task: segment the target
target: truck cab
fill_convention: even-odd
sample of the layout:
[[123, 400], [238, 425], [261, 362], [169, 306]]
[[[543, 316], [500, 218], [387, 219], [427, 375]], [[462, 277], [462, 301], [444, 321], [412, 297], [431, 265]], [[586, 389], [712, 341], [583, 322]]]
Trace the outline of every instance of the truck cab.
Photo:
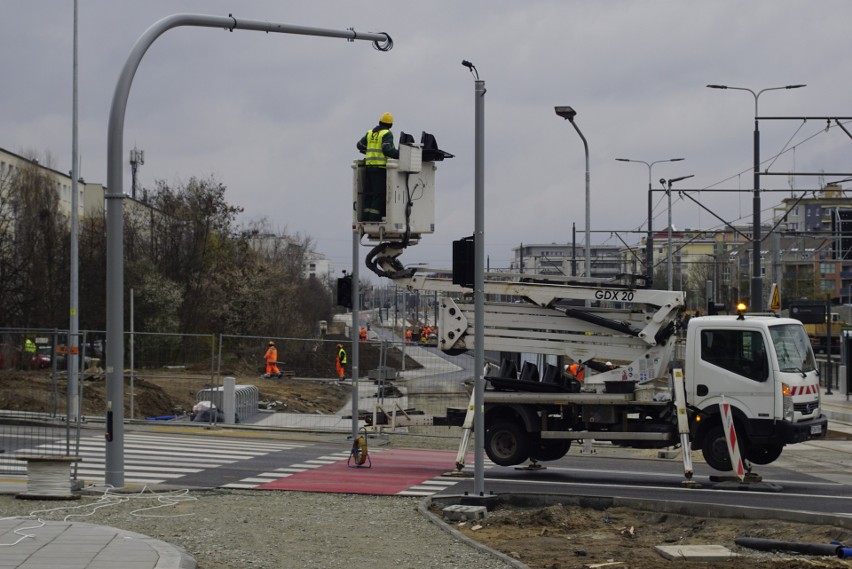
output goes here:
[[701, 317], [691, 319], [688, 325], [686, 355], [684, 363], [687, 403], [693, 413], [691, 441], [693, 450], [700, 448], [710, 466], [719, 470], [730, 470], [730, 463], [719, 408], [723, 401], [731, 405], [742, 455], [756, 464], [768, 464], [777, 459], [785, 445], [825, 436], [828, 423], [820, 407], [819, 375], [810, 342], [800, 322], [792, 319], [744, 315]]

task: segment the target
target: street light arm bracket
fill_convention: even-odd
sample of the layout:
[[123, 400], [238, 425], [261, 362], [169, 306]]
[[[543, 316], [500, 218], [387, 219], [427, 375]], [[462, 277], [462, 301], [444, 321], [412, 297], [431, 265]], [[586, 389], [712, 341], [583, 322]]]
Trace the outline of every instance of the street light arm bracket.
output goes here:
[[[388, 33], [384, 32], [377, 32], [384, 35], [386, 39], [382, 41], [377, 40], [373, 42], [373, 46], [376, 50], [384, 52], [390, 51], [393, 47], [394, 43], [391, 37]], [[356, 37], [352, 40], [357, 39]]]

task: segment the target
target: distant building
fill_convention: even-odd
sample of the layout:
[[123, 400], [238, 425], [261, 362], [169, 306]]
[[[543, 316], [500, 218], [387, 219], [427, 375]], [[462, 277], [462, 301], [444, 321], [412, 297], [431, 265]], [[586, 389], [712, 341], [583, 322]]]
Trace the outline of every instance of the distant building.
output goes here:
[[[70, 219], [71, 214], [72, 190], [72, 180], [70, 173], [66, 174], [40, 164], [37, 160], [29, 159], [0, 147], [0, 184], [9, 184], [19, 172], [28, 167], [35, 167], [49, 178], [57, 193], [59, 212], [63, 214]], [[95, 183], [86, 183], [81, 177], [77, 183], [78, 195], [78, 217], [82, 217], [102, 215], [105, 209], [104, 202], [105, 187], [101, 184]]]
[[[518, 247], [512, 248], [513, 254], [509, 269], [513, 272], [535, 275], [550, 275], [583, 276], [585, 264], [585, 245], [579, 245], [550, 243], [550, 244], [522, 244]], [[607, 245], [592, 245], [590, 249], [591, 257], [590, 262], [591, 276], [598, 278], [612, 278], [620, 272], [620, 251], [617, 246]]]

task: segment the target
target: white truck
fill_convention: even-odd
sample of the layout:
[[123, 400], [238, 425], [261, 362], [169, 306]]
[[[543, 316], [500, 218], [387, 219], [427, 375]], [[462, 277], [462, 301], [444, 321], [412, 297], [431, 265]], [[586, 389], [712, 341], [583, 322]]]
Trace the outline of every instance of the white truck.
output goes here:
[[[685, 332], [677, 327], [684, 307], [683, 292], [646, 289], [630, 279], [602, 281], [499, 273], [485, 276], [484, 349], [506, 356], [498, 372], [486, 374], [485, 412], [485, 452], [494, 463], [506, 466], [559, 459], [567, 453], [572, 441], [589, 439], [640, 448], [663, 448], [682, 444], [701, 451], [710, 467], [727, 472], [732, 466], [720, 415], [720, 402], [730, 404], [741, 456], [756, 464], [769, 464], [779, 457], [784, 446], [827, 435], [827, 421], [820, 408], [819, 376], [808, 335], [799, 320], [749, 315], [700, 317], [691, 319]], [[365, 239], [379, 243], [366, 258], [372, 271], [412, 290], [443, 291], [438, 327], [439, 348], [452, 355], [475, 347], [472, 290], [429, 275], [442, 272], [403, 267], [398, 258], [404, 249], [434, 230], [434, 207], [436, 144], [425, 132], [422, 138], [435, 146], [427, 161], [419, 144], [402, 146], [400, 161], [388, 160], [387, 215], [382, 222], [361, 222], [359, 212], [363, 188], [362, 162], [353, 162], [353, 221]], [[565, 377], [562, 366], [569, 360], [585, 364], [587, 372], [582, 383]], [[464, 423], [467, 438], [472, 426], [472, 403], [466, 413], [448, 413], [443, 424]], [[519, 354], [534, 354], [549, 359], [541, 372], [528, 361], [518, 370]], [[685, 468], [690, 478], [689, 453], [684, 453]]]
[[[723, 472], [732, 469], [718, 403], [730, 403], [742, 457], [758, 465], [775, 461], [786, 445], [826, 436], [827, 421], [820, 408], [819, 374], [807, 334], [798, 320], [745, 314], [691, 318], [685, 331], [676, 328], [683, 305], [682, 292], [651, 290], [611, 281], [556, 279], [531, 281], [529, 276], [500, 274], [486, 280], [485, 291], [488, 298], [504, 298], [506, 302], [486, 301], [484, 348], [506, 356], [498, 372], [486, 374], [485, 409], [485, 452], [495, 464], [506, 466], [559, 459], [568, 452], [572, 441], [593, 439], [636, 448], [666, 448], [687, 441], [693, 450], [701, 450], [708, 465]], [[471, 292], [443, 279], [421, 276], [420, 272], [394, 280], [414, 290], [440, 290], [457, 295], [443, 298], [439, 320], [439, 347], [450, 354], [474, 348], [472, 300], [463, 296]], [[680, 437], [676, 397], [671, 369], [683, 369], [684, 399], [681, 403], [687, 415], [688, 439]], [[528, 361], [518, 368], [513, 353], [550, 355], [552, 360], [541, 371]], [[585, 379], [580, 383], [564, 376], [563, 365], [569, 359], [586, 365]]]

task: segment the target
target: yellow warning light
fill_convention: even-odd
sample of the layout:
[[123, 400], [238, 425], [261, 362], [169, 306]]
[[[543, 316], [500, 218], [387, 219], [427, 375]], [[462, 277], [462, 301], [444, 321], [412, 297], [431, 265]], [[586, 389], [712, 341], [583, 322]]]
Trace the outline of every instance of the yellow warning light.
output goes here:
[[747, 307], [746, 303], [740, 302], [736, 305], [736, 310], [741, 313], [746, 311]]

